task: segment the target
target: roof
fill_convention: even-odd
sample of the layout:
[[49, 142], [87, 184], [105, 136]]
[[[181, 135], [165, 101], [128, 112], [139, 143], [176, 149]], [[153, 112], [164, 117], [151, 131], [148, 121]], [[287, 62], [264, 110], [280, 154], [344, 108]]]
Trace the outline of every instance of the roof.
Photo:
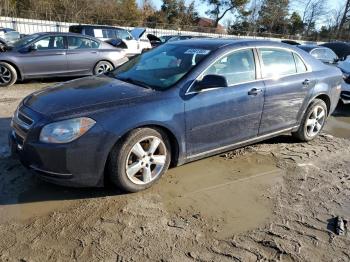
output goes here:
[[78, 36], [88, 38], [99, 40], [97, 38], [87, 35], [83, 35], [78, 33], [66, 32], [40, 32], [38, 33], [34, 33], [33, 36], [34, 34], [39, 35], [59, 35], [74, 36]]
[[282, 43], [275, 41], [267, 40], [263, 40], [241, 39], [230, 39], [220, 38], [222, 39], [208, 38], [204, 39], [200, 38], [192, 38], [194, 39], [182, 40], [178, 41], [169, 43], [169, 44], [193, 46], [201, 48], [217, 49], [226, 46], [254, 46], [256, 45], [261, 46], [282, 47], [292, 49], [294, 49], [294, 47], [290, 45]]
[[80, 24], [78, 25], [72, 25], [69, 27], [83, 27], [88, 28], [103, 29], [114, 29], [125, 30], [125, 29], [118, 27], [113, 26], [97, 25], [90, 25]]

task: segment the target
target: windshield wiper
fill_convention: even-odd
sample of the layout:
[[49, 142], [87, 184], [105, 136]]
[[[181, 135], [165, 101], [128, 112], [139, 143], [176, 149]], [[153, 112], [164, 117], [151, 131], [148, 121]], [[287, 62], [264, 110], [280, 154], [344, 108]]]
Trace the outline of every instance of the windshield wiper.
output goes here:
[[135, 79], [129, 78], [116, 78], [119, 80], [129, 83], [141, 86], [142, 87], [149, 89], [153, 89], [152, 87], [148, 85], [141, 81]]

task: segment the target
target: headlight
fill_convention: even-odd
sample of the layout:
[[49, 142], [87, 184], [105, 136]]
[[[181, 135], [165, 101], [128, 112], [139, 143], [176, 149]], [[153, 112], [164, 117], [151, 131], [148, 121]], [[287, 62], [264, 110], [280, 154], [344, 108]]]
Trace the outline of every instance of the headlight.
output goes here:
[[349, 78], [349, 74], [348, 73], [344, 73], [343, 71], [343, 79], [345, 80]]
[[44, 126], [40, 134], [40, 141], [47, 143], [67, 143], [75, 140], [87, 132], [91, 128], [95, 125], [96, 122], [90, 118], [82, 117], [83, 118], [78, 118], [57, 122]]

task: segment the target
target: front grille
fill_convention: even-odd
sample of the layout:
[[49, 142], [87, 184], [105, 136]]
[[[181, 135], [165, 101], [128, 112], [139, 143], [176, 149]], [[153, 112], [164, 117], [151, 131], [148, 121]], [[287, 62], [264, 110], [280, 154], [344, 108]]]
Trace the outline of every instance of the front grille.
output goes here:
[[18, 119], [30, 127], [33, 123], [34, 121], [22, 112], [20, 111], [18, 111], [17, 115]]
[[19, 108], [18, 111], [17, 109], [13, 118], [13, 122], [17, 124], [26, 134], [28, 131], [34, 123], [34, 120], [32, 119], [28, 116], [22, 112], [21, 111]]
[[342, 97], [346, 97], [344, 98], [350, 99], [350, 92], [348, 91], [343, 91], [341, 94]]
[[27, 115], [22, 112], [21, 109], [17, 109], [12, 120], [11, 127], [12, 125], [13, 130], [13, 134], [18, 144], [18, 145], [23, 146], [24, 143], [26, 139], [28, 133], [30, 129], [33, 125], [34, 124], [34, 120]]

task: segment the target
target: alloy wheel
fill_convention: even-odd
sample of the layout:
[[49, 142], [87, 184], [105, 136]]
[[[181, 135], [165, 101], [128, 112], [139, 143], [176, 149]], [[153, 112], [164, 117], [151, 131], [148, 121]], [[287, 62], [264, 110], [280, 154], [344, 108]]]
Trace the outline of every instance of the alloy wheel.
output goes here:
[[106, 63], [102, 63], [102, 65], [101, 63], [97, 69], [97, 73], [100, 74], [101, 74], [111, 71], [112, 69], [110, 65]]
[[314, 137], [319, 134], [325, 122], [326, 117], [326, 113], [323, 107], [319, 106], [316, 106], [312, 111], [307, 121], [306, 122], [306, 131], [308, 136], [310, 137]]
[[0, 83], [4, 84], [8, 84], [12, 79], [12, 74], [10, 70], [6, 67], [4, 66], [0, 66]]
[[157, 178], [158, 178], [165, 166], [166, 162], [167, 152], [166, 147], [164, 143], [160, 138], [153, 136], [149, 136], [141, 140], [134, 145], [128, 155], [126, 162], [126, 173], [128, 178], [134, 183], [140, 185], [145, 185], [150, 183]]

